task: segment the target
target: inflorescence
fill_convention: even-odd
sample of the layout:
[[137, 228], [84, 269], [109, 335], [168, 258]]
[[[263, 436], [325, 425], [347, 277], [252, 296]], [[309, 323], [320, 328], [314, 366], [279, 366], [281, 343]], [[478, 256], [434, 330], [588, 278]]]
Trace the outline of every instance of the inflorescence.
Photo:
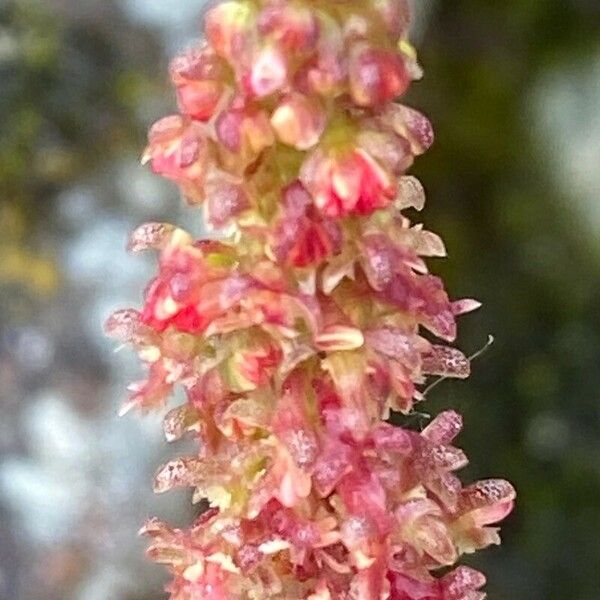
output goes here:
[[470, 568], [455, 565], [460, 555], [500, 542], [495, 525], [511, 511], [515, 494], [509, 482], [494, 479], [463, 486], [455, 474], [468, 460], [453, 444], [463, 422], [454, 410], [440, 413], [420, 432], [388, 423], [391, 413], [410, 415], [429, 376], [467, 378], [471, 361], [450, 344], [456, 339], [456, 317], [480, 306], [473, 300], [450, 301], [441, 280], [429, 273], [424, 258], [445, 256], [441, 238], [408, 219], [424, 206], [424, 187], [406, 170], [434, 142], [430, 122], [413, 108], [395, 102], [422, 73], [408, 39], [409, 13], [406, 0], [232, 0], [215, 5], [205, 16], [205, 41], [174, 60], [170, 69], [180, 111], [152, 126], [144, 158], [154, 172], [176, 182], [189, 204], [202, 206], [206, 226], [215, 234], [201, 241], [177, 227], [156, 223], [144, 224], [131, 235], [131, 251], [158, 250], [159, 273], [146, 290], [143, 310], [118, 310], [107, 322], [108, 334], [133, 345], [148, 368], [148, 378], [132, 385], [124, 409], [161, 410], [176, 385], [184, 390], [188, 401], [165, 414], [164, 429], [168, 442], [189, 436], [198, 441], [198, 452], [168, 462], [155, 477], [157, 493], [181, 486], [194, 488], [194, 501], [206, 500], [210, 506], [189, 529], [175, 529], [153, 518], [142, 530], [151, 540], [149, 557], [167, 566], [174, 577], [168, 588], [172, 600], [295, 599], [328, 600], [483, 600], [484, 575]]

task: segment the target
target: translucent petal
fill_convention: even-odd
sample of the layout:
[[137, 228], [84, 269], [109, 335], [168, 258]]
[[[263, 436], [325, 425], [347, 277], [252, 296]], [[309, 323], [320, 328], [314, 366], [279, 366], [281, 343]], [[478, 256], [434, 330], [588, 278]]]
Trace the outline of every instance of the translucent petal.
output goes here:
[[480, 481], [465, 488], [461, 495], [459, 509], [462, 513], [469, 513], [472, 519], [479, 525], [486, 525], [496, 523], [505, 518], [512, 510], [516, 493], [513, 486], [507, 481], [499, 479], [489, 479]]
[[426, 198], [425, 197], [425, 191], [420, 181], [415, 176], [404, 176], [399, 179], [398, 191], [395, 203], [396, 207], [401, 210], [409, 208], [413, 208], [420, 211], [424, 208]]
[[406, 138], [410, 142], [412, 150], [415, 155], [423, 154], [433, 144], [434, 138], [434, 133], [430, 122], [424, 115], [417, 111], [404, 105], [396, 104], [392, 104], [386, 110], [385, 117], [396, 132], [400, 135]]
[[169, 241], [176, 228], [172, 225], [165, 223], [150, 222], [142, 225], [135, 229], [131, 235], [127, 246], [128, 250], [135, 253], [149, 249], [163, 249]]
[[143, 343], [153, 339], [153, 331], [143, 323], [141, 313], [134, 309], [123, 309], [113, 312], [104, 325], [104, 329], [107, 335], [123, 343]]
[[169, 411], [165, 416], [163, 420], [163, 430], [167, 441], [172, 442], [180, 439], [189, 431], [199, 429], [200, 415], [196, 409], [189, 404], [184, 404]]
[[438, 469], [448, 471], [452, 471], [460, 469], [468, 464], [468, 459], [462, 450], [451, 446], [439, 445], [432, 448], [428, 454], [433, 466]]
[[161, 119], [152, 125], [148, 134], [148, 140], [151, 145], [171, 142], [179, 137], [185, 129], [186, 121], [181, 115], [171, 115]]
[[462, 299], [452, 303], [452, 310], [455, 315], [459, 315], [471, 312], [481, 307], [481, 303], [479, 301], [472, 299]]
[[204, 481], [207, 471], [203, 461], [196, 457], [183, 457], [168, 462], [160, 468], [155, 477], [154, 482], [154, 489], [155, 493], [164, 493], [176, 487], [183, 487], [194, 486]]
[[454, 512], [457, 510], [458, 503], [462, 486], [460, 480], [452, 473], [442, 473], [436, 478], [430, 478], [427, 482], [427, 487], [440, 501], [449, 511]]
[[452, 377], [462, 379], [469, 377], [470, 373], [470, 361], [464, 354], [457, 349], [446, 346], [432, 345], [428, 353], [422, 355], [422, 368], [424, 374], [435, 375], [446, 377]]
[[446, 249], [443, 240], [435, 233], [428, 231], [420, 231], [418, 235], [415, 236], [415, 242], [413, 246], [414, 251], [420, 256], [433, 257], [446, 257]]
[[458, 557], [457, 552], [449, 532], [444, 523], [438, 519], [428, 518], [419, 523], [415, 537], [415, 541], [421, 550], [425, 552], [435, 560], [440, 565], [448, 566], [454, 564]]
[[465, 598], [472, 599], [468, 594], [482, 588], [486, 583], [486, 579], [484, 575], [478, 571], [466, 566], [460, 566], [446, 575], [440, 581], [441, 587], [444, 593], [444, 600], [465, 600]]
[[388, 357], [399, 360], [410, 369], [417, 369], [421, 363], [421, 352], [429, 349], [429, 344], [422, 338], [413, 334], [408, 334], [402, 329], [390, 327], [370, 330], [365, 335], [368, 344], [376, 351]]

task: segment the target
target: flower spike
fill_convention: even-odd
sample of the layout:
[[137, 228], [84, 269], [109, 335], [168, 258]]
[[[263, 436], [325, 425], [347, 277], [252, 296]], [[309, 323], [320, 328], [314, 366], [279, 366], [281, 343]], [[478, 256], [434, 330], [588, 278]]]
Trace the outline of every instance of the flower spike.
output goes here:
[[407, 170], [434, 142], [433, 128], [426, 116], [402, 103], [402, 96], [421, 72], [408, 39], [410, 16], [407, 0], [230, 0], [212, 5], [205, 18], [205, 41], [174, 60], [170, 70], [179, 113], [160, 119], [151, 129], [143, 159], [154, 172], [177, 183], [187, 203], [202, 206], [205, 224], [219, 235], [199, 241], [181, 229], [158, 222], [137, 227], [128, 244], [131, 252], [156, 251], [159, 271], [146, 290], [143, 308], [116, 311], [105, 324], [108, 335], [133, 347], [149, 370], [145, 380], [132, 384], [123, 410], [163, 410], [175, 387], [184, 391], [186, 402], [164, 411], [164, 434], [169, 443], [188, 436], [198, 444], [195, 453], [168, 461], [157, 473], [153, 487], [158, 494], [179, 486], [192, 489], [194, 501], [206, 501], [210, 507], [189, 528], [175, 529], [154, 518], [140, 532], [151, 540], [147, 556], [168, 568], [173, 578], [167, 589], [172, 600], [483, 600], [484, 575], [457, 563], [460, 556], [499, 542], [497, 524], [511, 512], [516, 494], [509, 482], [493, 478], [464, 486], [456, 473], [468, 463], [465, 453], [454, 445], [464, 421], [454, 410], [440, 413], [421, 431], [387, 422], [392, 412], [401, 423], [425, 397], [431, 377], [464, 379], [470, 374], [470, 359], [454, 346], [458, 316], [480, 307], [474, 299], [450, 300], [441, 279], [429, 273], [426, 258], [446, 256], [442, 239], [409, 219], [425, 205], [425, 188]]

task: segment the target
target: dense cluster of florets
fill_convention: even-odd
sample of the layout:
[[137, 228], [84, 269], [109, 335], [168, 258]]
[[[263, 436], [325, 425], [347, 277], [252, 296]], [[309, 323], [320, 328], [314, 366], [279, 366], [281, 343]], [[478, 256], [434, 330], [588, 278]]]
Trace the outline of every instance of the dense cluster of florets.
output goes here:
[[440, 279], [428, 273], [424, 257], [445, 255], [441, 238], [410, 222], [402, 211], [422, 209], [425, 194], [419, 181], [406, 173], [416, 156], [428, 149], [434, 138], [428, 119], [413, 109], [394, 102], [421, 73], [406, 37], [409, 17], [405, 0], [233, 0], [213, 6], [206, 16], [205, 41], [173, 62], [171, 70], [180, 112], [153, 125], [144, 158], [156, 173], [175, 181], [190, 204], [202, 204], [206, 224], [220, 234], [213, 239], [197, 241], [180, 229], [160, 223], [145, 224], [133, 233], [130, 250], [156, 249], [160, 254], [159, 273], [147, 288], [143, 310], [119, 310], [106, 324], [110, 334], [133, 345], [149, 368], [149, 378], [133, 385], [125, 410], [162, 408], [176, 384], [186, 390], [187, 402], [167, 413], [163, 425], [169, 442], [188, 434], [198, 440], [198, 453], [168, 462], [155, 477], [157, 493], [179, 486], [193, 487], [195, 500], [207, 499], [211, 507], [186, 531], [152, 520], [143, 529], [153, 539], [148, 555], [169, 567], [174, 577], [169, 589], [172, 600], [280, 599], [285, 600], [481, 600], [484, 576], [463, 566], [436, 576], [437, 569], [454, 566], [459, 556], [499, 541], [495, 524], [511, 511], [515, 490], [503, 480], [486, 480], [464, 487], [453, 472], [467, 464], [465, 455], [451, 444], [463, 425], [458, 413], [441, 413], [420, 433], [386, 423], [392, 411], [410, 414], [428, 376], [468, 377], [469, 361], [458, 349], [423, 338], [423, 330], [449, 344], [456, 338], [456, 316], [479, 306], [472, 300], [450, 301]]

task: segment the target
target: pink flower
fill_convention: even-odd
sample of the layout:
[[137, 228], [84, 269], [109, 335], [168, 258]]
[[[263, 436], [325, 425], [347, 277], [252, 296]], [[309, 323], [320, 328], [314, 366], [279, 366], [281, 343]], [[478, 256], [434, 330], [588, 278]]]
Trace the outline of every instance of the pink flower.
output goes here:
[[164, 118], [153, 125], [149, 133], [149, 144], [144, 154], [144, 161], [150, 162], [153, 172], [172, 180], [179, 184], [186, 195], [193, 201], [203, 198], [202, 187], [206, 171], [206, 167], [209, 150], [209, 145], [202, 131], [193, 123], [181, 116], [177, 115]]
[[324, 153], [321, 149], [310, 155], [302, 167], [300, 178], [304, 186], [311, 192], [315, 204], [326, 217], [339, 217], [351, 214], [365, 215], [389, 205], [395, 197], [396, 187], [391, 177], [368, 153], [358, 147], [348, 151]]
[[510, 483], [496, 478], [464, 485], [458, 475], [469, 459], [454, 443], [464, 422], [452, 409], [436, 415], [420, 433], [406, 420], [401, 428], [387, 422], [392, 410], [407, 416], [425, 399], [431, 377], [467, 378], [471, 362], [459, 349], [446, 345], [457, 338], [457, 317], [480, 306], [474, 299], [451, 300], [440, 277], [429, 273], [427, 258], [446, 256], [443, 240], [403, 214], [423, 209], [425, 187], [407, 171], [435, 138], [429, 120], [415, 109], [393, 102], [419, 74], [415, 53], [407, 42], [409, 15], [407, 0], [365, 0], [363, 4], [338, 0], [229, 0], [212, 6], [205, 17], [206, 42], [173, 61], [171, 73], [180, 113], [161, 120], [151, 128], [144, 158], [155, 173], [174, 181], [190, 204], [203, 203], [205, 223], [217, 239], [197, 241], [182, 229], [159, 222], [138, 226], [129, 243], [130, 251], [156, 250], [159, 271], [146, 290], [143, 308], [116, 311], [105, 324], [108, 335], [133, 346], [148, 369], [146, 378], [132, 385], [122, 411], [162, 409], [175, 388], [183, 388], [185, 401], [167, 412], [162, 426], [168, 442], [190, 437], [197, 449], [162, 466], [153, 480], [156, 493], [191, 487], [195, 501], [205, 500], [211, 507], [188, 528], [174, 529], [157, 520], [148, 521], [142, 532], [150, 538], [149, 558], [168, 567], [173, 577], [167, 589], [172, 600], [274, 598], [306, 600], [483, 600], [484, 575], [457, 563], [461, 556], [500, 542], [497, 524], [511, 512], [516, 494]]
[[267, 44], [259, 48], [255, 53], [252, 64], [246, 77], [244, 77], [244, 86], [246, 91], [251, 95], [260, 98], [271, 95], [285, 87], [288, 76], [288, 71], [286, 59], [280, 49], [276, 46]]
[[341, 231], [335, 222], [321, 217], [313, 207], [311, 197], [300, 182], [293, 182], [283, 192], [283, 199], [282, 214], [274, 234], [274, 251], [279, 260], [293, 265], [297, 267], [305, 267], [322, 263], [326, 258], [339, 249], [341, 241]]
[[397, 53], [376, 48], [364, 43], [358, 43], [351, 50], [349, 58], [349, 79], [350, 91], [353, 101], [360, 106], [370, 106], [381, 105], [403, 94], [410, 84], [410, 77], [401, 58]]
[[258, 16], [258, 29], [261, 35], [270, 36], [284, 49], [293, 53], [310, 51], [313, 47], [317, 40], [319, 31], [318, 21], [314, 12], [308, 7], [297, 4], [288, 3], [283, 0], [269, 0]]
[[215, 125], [216, 136], [222, 150], [234, 156], [223, 156], [223, 166], [238, 165], [238, 169], [242, 170], [249, 164], [257, 158], [260, 153], [274, 142], [274, 137], [267, 113], [259, 107], [241, 102], [236, 102], [218, 116]]
[[318, 102], [300, 94], [291, 94], [281, 100], [275, 109], [271, 117], [271, 123], [280, 141], [299, 150], [307, 150], [317, 144], [324, 130], [326, 122], [326, 115]]
[[235, 0], [231, 0], [217, 5], [209, 10], [205, 18], [205, 35], [210, 47], [219, 55], [231, 63], [235, 63], [244, 58], [244, 54], [248, 52], [253, 46], [255, 37], [253, 21], [255, 17], [252, 9], [248, 3]]
[[438, 580], [420, 581], [399, 573], [390, 573], [389, 577], [392, 583], [391, 600], [484, 600], [486, 594], [476, 591], [485, 585], [485, 577], [480, 573], [468, 567], [459, 567]]
[[171, 63], [171, 77], [176, 89], [179, 108], [182, 113], [200, 121], [207, 121], [212, 117], [227, 88], [226, 77], [226, 69], [222, 60], [214, 53], [210, 47], [203, 46], [177, 58]]

